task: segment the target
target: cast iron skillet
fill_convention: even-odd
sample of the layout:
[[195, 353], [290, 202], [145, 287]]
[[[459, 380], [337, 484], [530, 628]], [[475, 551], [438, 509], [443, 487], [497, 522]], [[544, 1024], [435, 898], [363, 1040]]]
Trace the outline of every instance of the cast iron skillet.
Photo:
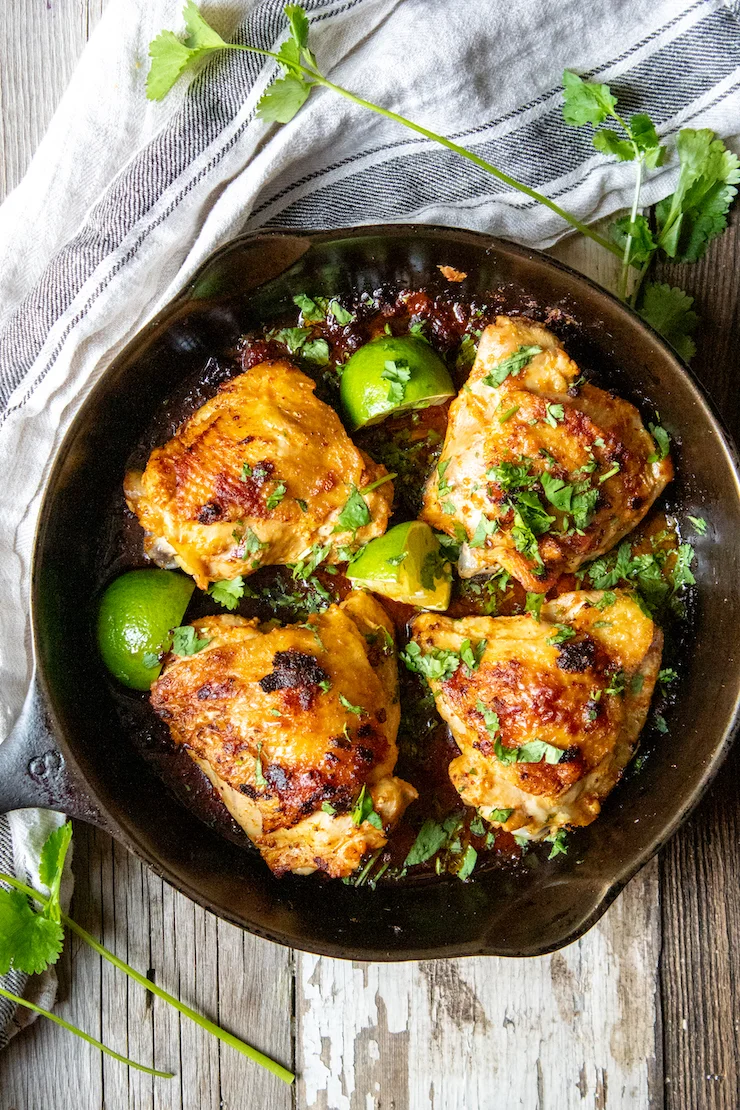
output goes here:
[[[33, 804], [54, 808], [99, 824], [181, 891], [220, 916], [279, 943], [332, 956], [366, 960], [390, 960], [483, 954], [521, 956], [550, 952], [576, 939], [595, 923], [632, 875], [667, 841], [699, 799], [726, 754], [738, 721], [740, 685], [737, 542], [740, 531], [740, 482], [736, 452], [695, 379], [655, 333], [605, 291], [541, 254], [475, 233], [435, 227], [393, 225], [301, 234], [274, 232], [239, 237], [215, 253], [180, 296], [134, 339], [99, 381], [75, 418], [53, 465], [41, 510], [34, 554], [32, 600], [36, 676], [34, 688], [14, 733], [0, 748], [0, 812]], [[669, 718], [670, 729], [639, 775], [627, 776], [608, 801], [599, 820], [577, 835], [577, 849], [545, 865], [534, 861], [518, 873], [493, 872], [465, 885], [453, 877], [422, 884], [381, 885], [374, 891], [292, 877], [275, 879], [259, 859], [207, 827], [172, 797], [130, 743], [116, 714], [92, 635], [94, 564], [102, 523], [132, 447], [177, 382], [232, 345], [241, 333], [285, 314], [294, 293], [349, 294], [382, 286], [436, 288], [440, 263], [468, 273], [460, 298], [489, 300], [496, 289], [502, 308], [539, 315], [552, 308], [571, 318], [569, 348], [627, 397], [652, 399], [677, 445], [678, 479], [671, 496], [686, 512], [707, 517], [710, 531], [697, 539], [699, 604], [677, 703]]]

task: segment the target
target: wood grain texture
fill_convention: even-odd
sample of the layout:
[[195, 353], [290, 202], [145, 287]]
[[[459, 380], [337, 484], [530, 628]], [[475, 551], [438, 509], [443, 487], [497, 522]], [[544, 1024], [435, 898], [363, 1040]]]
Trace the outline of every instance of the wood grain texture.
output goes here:
[[[501, 1107], [544, 1110], [735, 1110], [739, 1104], [736, 947], [740, 930], [739, 754], [734, 754], [716, 788], [660, 858], [637, 876], [591, 934], [559, 954], [532, 961], [479, 959], [388, 965], [355, 965], [288, 952], [218, 921], [175, 892], [102, 834], [77, 825], [74, 916], [88, 929], [162, 985], [288, 1065], [294, 1058], [301, 1075], [295, 1093], [134, 986], [73, 938], [68, 942], [60, 968], [60, 1013], [120, 1050], [179, 1073], [170, 1083], [126, 1070], [47, 1022], [39, 1021], [0, 1056], [0, 1110], [309, 1110], [497, 1110]], [[105, 0], [13, 0], [5, 5], [0, 32], [0, 196], [18, 183]], [[704, 321], [697, 367], [736, 434], [740, 429], [740, 400], [733, 374], [740, 342], [736, 232], [716, 243], [706, 263], [679, 271], [681, 284], [696, 296]], [[584, 239], [570, 238], [552, 253], [607, 286], [614, 279], [613, 259]], [[680, 280], [667, 269], [664, 280]]]
[[[740, 990], [738, 956], [740, 927], [740, 752], [737, 743], [714, 785], [689, 822], [662, 852], [663, 934], [661, 981], [665, 1035], [666, 1110], [684, 1110], [687, 1106], [710, 1110], [736, 1110], [740, 1104]], [[735, 207], [729, 231], [713, 243], [703, 261], [692, 266], [663, 266], [655, 277], [680, 286], [695, 297], [701, 320], [694, 370], [712, 396], [736, 442], [740, 439], [740, 392], [737, 385], [740, 360], [740, 211]]]

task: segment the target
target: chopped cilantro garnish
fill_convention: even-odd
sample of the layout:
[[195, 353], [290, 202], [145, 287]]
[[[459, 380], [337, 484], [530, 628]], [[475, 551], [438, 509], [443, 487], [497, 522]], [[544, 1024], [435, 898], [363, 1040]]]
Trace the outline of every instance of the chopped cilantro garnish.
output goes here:
[[344, 308], [335, 298], [329, 301], [328, 312], [331, 314], [338, 325], [345, 326], [353, 322], [356, 318], [355, 314]]
[[469, 843], [464, 852], [461, 865], [457, 871], [457, 877], [464, 882], [472, 873], [475, 867], [477, 860], [477, 850]]
[[500, 728], [500, 724], [498, 716], [496, 712], [490, 709], [479, 699], [476, 703], [476, 708], [478, 712], [482, 714], [486, 729], [491, 736], [495, 736], [498, 732]]
[[698, 517], [688, 516], [688, 519], [692, 524], [697, 534], [702, 536], [706, 534], [707, 530], [707, 523], [704, 518]]
[[504, 824], [509, 818], [513, 812], [513, 808], [496, 808], [491, 811], [488, 817], [489, 822], [497, 822]]
[[525, 613], [531, 614], [536, 621], [540, 621], [541, 610], [544, 600], [544, 594], [533, 592], [526, 592]]
[[508, 422], [520, 409], [520, 405], [516, 404], [501, 414], [498, 419], [500, 424], [502, 425]]
[[266, 501], [266, 507], [268, 511], [271, 511], [277, 507], [283, 500], [287, 491], [287, 487], [284, 481], [278, 481], [276, 488], [269, 495]]
[[663, 460], [669, 454], [670, 448], [670, 438], [668, 433], [661, 425], [650, 423], [648, 427], [656, 443], [658, 451], [648, 456], [647, 463], [654, 463]]
[[384, 369], [381, 374], [381, 378], [389, 381], [388, 401], [395, 405], [399, 405], [403, 402], [405, 394], [405, 388], [411, 377], [411, 370], [407, 362], [400, 360], [386, 360]]
[[511, 355], [501, 361], [482, 379], [484, 384], [493, 387], [501, 386], [509, 375], [516, 376], [527, 366], [535, 356], [542, 352], [542, 347], [535, 345], [521, 346]]
[[227, 580], [216, 581], [211, 584], [208, 589], [209, 595], [213, 597], [215, 601], [229, 610], [232, 611], [237, 608], [239, 600], [243, 597], [245, 590], [244, 580], [242, 576], [238, 576], [233, 579]]
[[509, 765], [516, 763], [539, 763], [543, 760], [549, 764], [558, 764], [566, 753], [557, 747], [539, 739], [535, 739], [517, 747], [506, 747], [498, 740], [495, 745], [495, 753], [500, 762]]
[[558, 645], [572, 639], [576, 636], [576, 632], [572, 627], [565, 625], [559, 625], [554, 633], [546, 639], [548, 645]]
[[602, 483], [606, 481], [620, 472], [620, 466], [618, 462], [615, 462], [610, 469], [599, 477], [599, 482]]
[[348, 530], [355, 532], [370, 523], [372, 519], [370, 511], [367, 504], [357, 488], [353, 485], [349, 497], [337, 519], [337, 525], [333, 531], [338, 532]]
[[464, 639], [461, 645], [459, 654], [469, 673], [477, 670], [479, 666], [487, 645], [487, 639], [483, 639], [472, 645], [470, 639]]
[[445, 681], [457, 670], [461, 662], [460, 656], [455, 652], [445, 649], [434, 649], [422, 654], [421, 647], [414, 641], [410, 641], [405, 650], [399, 654], [407, 669], [422, 676], [428, 681]]
[[657, 730], [664, 734], [666, 734], [670, 731], [664, 717], [660, 714], [656, 714], [654, 718], [654, 723]]
[[365, 820], [374, 827], [382, 831], [382, 822], [379, 814], [375, 811], [372, 797], [364, 784], [357, 799], [350, 812], [351, 818], [354, 824], [359, 827]]
[[246, 461], [242, 465], [241, 476], [242, 480], [252, 476], [253, 472], [251, 465]]
[[197, 633], [195, 628], [190, 625], [177, 627], [173, 629], [173, 633], [172, 652], [179, 656], [190, 656], [195, 654], [207, 647], [211, 642], [211, 638], [200, 638]]
[[484, 546], [489, 536], [493, 535], [499, 528], [499, 522], [496, 520], [491, 520], [484, 516], [481, 516], [472, 537], [469, 542], [469, 546], [473, 548]]
[[342, 693], [339, 693], [338, 697], [341, 704], [347, 711], [359, 716], [364, 713], [363, 707], [352, 704]]
[[552, 427], [556, 428], [558, 423], [564, 419], [564, 408], [562, 404], [558, 404], [546, 403], [546, 411], [545, 422]]
[[551, 860], [560, 854], [567, 854], [568, 848], [566, 842], [566, 830], [560, 829], [544, 838], [546, 842], [552, 845], [550, 852], [547, 860]]
[[321, 810], [331, 816], [335, 816], [337, 812], [334, 806], [330, 803], [326, 801], [322, 803]]

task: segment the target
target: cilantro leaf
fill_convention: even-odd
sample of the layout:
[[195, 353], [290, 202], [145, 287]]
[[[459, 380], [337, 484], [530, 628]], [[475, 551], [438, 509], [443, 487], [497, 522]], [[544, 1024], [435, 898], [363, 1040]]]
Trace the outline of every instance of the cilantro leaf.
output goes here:
[[545, 422], [552, 427], [556, 428], [559, 422], [563, 421], [564, 417], [564, 408], [562, 404], [546, 403], [546, 411]]
[[558, 764], [566, 752], [540, 739], [535, 739], [517, 747], [506, 747], [498, 740], [495, 745], [495, 753], [498, 760], [507, 766], [518, 762], [523, 763], [540, 763], [544, 759], [547, 764]]
[[627, 139], [622, 139], [613, 129], [603, 128], [594, 134], [592, 140], [594, 148], [602, 153], [614, 155], [619, 161], [633, 161], [638, 154], [633, 143]]
[[27, 896], [18, 891], [0, 890], [0, 975], [4, 975], [12, 968], [30, 974], [38, 973], [57, 961], [61, 953], [64, 939], [63, 929], [58, 921], [44, 915], [35, 913], [29, 903]]
[[494, 387], [500, 386], [509, 375], [516, 376], [527, 366], [535, 356], [542, 352], [542, 347], [535, 345], [523, 346], [497, 364], [483, 379], [484, 384]]
[[307, 295], [302, 293], [293, 296], [293, 303], [299, 308], [302, 320], [307, 324], [312, 324], [322, 322], [326, 319], [326, 312], [323, 298], [312, 299]]
[[707, 530], [707, 523], [705, 519], [701, 517], [688, 516], [688, 519], [692, 524], [697, 534], [702, 536], [706, 534]]
[[482, 714], [486, 729], [492, 737], [500, 730], [500, 723], [499, 718], [496, 712], [488, 708], [483, 701], [479, 699], [476, 703], [476, 708], [478, 712]]
[[509, 818], [513, 812], [513, 808], [495, 808], [489, 813], [488, 820], [491, 822], [496, 822], [505, 823]]
[[664, 283], [647, 282], [643, 287], [641, 299], [637, 313], [667, 340], [684, 360], [688, 362], [696, 352], [696, 346], [692, 338], [700, 319], [692, 308], [694, 299], [681, 290]]
[[381, 373], [381, 378], [390, 382], [388, 394], [388, 401], [394, 405], [399, 405], [403, 402], [405, 394], [405, 388], [411, 377], [411, 370], [408, 364], [402, 360], [386, 360], [384, 369]]
[[267, 122], [287, 123], [291, 121], [306, 101], [312, 88], [295, 75], [289, 74], [281, 78], [276, 79], [273, 83], [263, 94], [258, 102], [257, 111], [258, 117]]
[[542, 606], [544, 601], [544, 594], [533, 592], [526, 592], [525, 613], [531, 614], [538, 623], [541, 619], [540, 615]]
[[612, 239], [624, 253], [629, 236], [630, 242], [628, 264], [641, 265], [647, 262], [652, 256], [658, 247], [647, 219], [644, 215], [638, 214], [633, 221], [629, 216], [622, 217], [611, 223], [609, 227], [609, 232]]
[[374, 827], [382, 831], [382, 822], [380, 817], [375, 810], [372, 797], [364, 784], [360, 793], [350, 812], [351, 818], [354, 824], [358, 826], [366, 821]]
[[567, 832], [563, 829], [559, 829], [545, 838], [545, 842], [552, 844], [551, 850], [548, 856], [548, 862], [560, 854], [567, 854], [568, 848], [566, 841]]
[[147, 97], [152, 100], [161, 100], [169, 92], [185, 69], [210, 52], [231, 47], [203, 18], [193, 0], [187, 0], [183, 15], [188, 34], [182, 43], [173, 32], [164, 30], [150, 43], [149, 50], [151, 64], [147, 80]]
[[608, 85], [586, 82], [573, 71], [565, 70], [563, 75], [564, 97], [562, 112], [566, 125], [579, 126], [588, 123], [598, 126], [614, 113], [617, 102]]
[[479, 520], [473, 535], [469, 542], [469, 546], [473, 548], [485, 546], [488, 537], [498, 532], [499, 524], [497, 520], [491, 520], [482, 515]]
[[709, 242], [726, 228], [728, 209], [737, 192], [735, 186], [740, 180], [740, 161], [711, 130], [684, 128], [678, 133], [677, 146], [680, 163], [680, 174], [675, 192], [657, 205], [655, 210], [659, 245], [669, 257], [678, 261], [695, 261], [703, 255]]
[[461, 865], [456, 873], [458, 878], [462, 881], [468, 880], [476, 865], [478, 853], [472, 844], [468, 844], [464, 852]]
[[544, 471], [540, 477], [540, 481], [547, 499], [556, 509], [565, 512], [570, 513], [572, 505], [572, 499], [574, 488], [572, 485], [566, 484], [564, 480], [557, 478]]
[[314, 364], [320, 366], [325, 366], [329, 360], [329, 347], [327, 341], [322, 338], [317, 338], [304, 343], [301, 350], [301, 357]]
[[478, 669], [487, 645], [487, 639], [483, 639], [472, 645], [470, 639], [466, 639], [461, 643], [459, 655], [466, 667], [469, 674]]
[[362, 715], [364, 711], [362, 707], [352, 704], [342, 693], [338, 693], [338, 697], [341, 704], [347, 711], [355, 715]]
[[173, 629], [173, 635], [172, 652], [179, 656], [190, 656], [195, 654], [202, 650], [210, 644], [211, 638], [200, 638], [192, 625], [186, 625]]
[[39, 865], [39, 880], [50, 890], [50, 901], [45, 911], [46, 915], [58, 923], [61, 918], [61, 910], [59, 900], [61, 884], [65, 860], [72, 837], [72, 823], [68, 820], [64, 825], [52, 832], [44, 843], [41, 853]]
[[333, 531], [338, 532], [348, 530], [355, 532], [370, 523], [372, 518], [367, 504], [356, 486], [352, 485], [351, 493], [337, 519], [337, 525]]
[[292, 38], [300, 49], [305, 49], [308, 43], [309, 23], [305, 10], [299, 5], [291, 4], [284, 7], [285, 14], [288, 21]]
[[423, 588], [429, 590], [434, 590], [438, 580], [447, 577], [447, 559], [441, 548], [437, 550], [428, 552], [425, 556], [420, 571], [420, 580]]
[[643, 154], [645, 163], [648, 168], [656, 168], [664, 163], [667, 152], [666, 148], [662, 146], [654, 124], [650, 117], [645, 113], [632, 114], [629, 123], [629, 128], [631, 136], [639, 151]]
[[219, 604], [223, 606], [230, 611], [234, 611], [237, 608], [239, 600], [243, 597], [245, 590], [244, 580], [242, 576], [238, 576], [230, 580], [222, 580], [213, 582], [208, 588], [208, 594]]
[[428, 681], [445, 681], [457, 670], [461, 663], [461, 658], [457, 653], [446, 649], [432, 649], [426, 653], [422, 653], [420, 646], [414, 641], [410, 641], [405, 650], [399, 654], [407, 669], [422, 676]]
[[277, 507], [283, 500], [287, 491], [287, 485], [281, 479], [272, 493], [270, 493], [266, 501], [266, 507], [268, 511], [271, 511]]
[[448, 838], [448, 832], [441, 824], [432, 818], [427, 818], [422, 825], [411, 848], [406, 857], [403, 866], [408, 867], [424, 863], [438, 852], [446, 842]]
[[650, 423], [648, 427], [656, 443], [658, 450], [649, 456], [647, 461], [650, 463], [660, 461], [668, 456], [670, 449], [670, 438], [669, 434], [661, 425]]
[[356, 315], [343, 307], [337, 299], [333, 299], [329, 302], [328, 311], [333, 317], [336, 323], [341, 326], [345, 326], [351, 323], [356, 319]]
[[576, 632], [572, 627], [565, 625], [558, 625], [556, 631], [545, 641], [550, 645], [558, 645], [572, 639], [576, 636]]

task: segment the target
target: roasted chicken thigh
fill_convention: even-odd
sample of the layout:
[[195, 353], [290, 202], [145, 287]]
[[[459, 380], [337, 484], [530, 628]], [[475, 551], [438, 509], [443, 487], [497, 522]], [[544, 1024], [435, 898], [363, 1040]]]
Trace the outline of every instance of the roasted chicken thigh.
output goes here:
[[467, 577], [504, 567], [530, 591], [545, 593], [560, 575], [609, 550], [642, 519], [673, 475], [672, 463], [645, 428], [635, 406], [593, 385], [579, 383], [580, 371], [553, 334], [528, 320], [501, 317], [482, 334], [470, 378], [451, 406], [446, 437], [439, 462], [426, 487], [422, 519], [463, 542], [459, 565], [461, 576]]
[[[429, 679], [439, 713], [449, 726], [462, 753], [449, 764], [450, 779], [465, 803], [477, 808], [485, 821], [534, 840], [565, 826], [582, 826], [594, 820], [632, 755], [647, 714], [660, 665], [663, 636], [627, 591], [582, 591], [565, 594], [543, 605], [539, 621], [532, 616], [448, 618], [426, 612], [413, 620], [413, 640], [424, 657], [430, 653], [439, 677]], [[467, 639], [480, 663], [473, 668], [455, 661]]]
[[248, 575], [263, 565], [297, 563], [313, 549], [325, 547], [321, 560], [341, 561], [337, 548], [363, 543], [385, 531], [393, 499], [393, 487], [386, 470], [353, 445], [334, 410], [314, 396], [315, 383], [286, 360], [263, 363], [227, 382], [217, 394], [188, 419], [169, 442], [152, 452], [144, 472], [130, 472], [125, 479], [126, 500], [146, 532], [145, 549], [160, 566], [180, 565], [204, 589], [212, 581]]
[[333, 877], [350, 876], [366, 852], [385, 846], [388, 834], [416, 795], [414, 787], [393, 775], [397, 756], [396, 737], [400, 716], [397, 669], [392, 623], [379, 603], [370, 595], [357, 592], [301, 625], [260, 628], [257, 621], [229, 615], [206, 617], [192, 623], [204, 644], [198, 652], [187, 657], [170, 656], [151, 693], [152, 706], [169, 727], [173, 739], [200, 766], [274, 873], [324, 871]]

